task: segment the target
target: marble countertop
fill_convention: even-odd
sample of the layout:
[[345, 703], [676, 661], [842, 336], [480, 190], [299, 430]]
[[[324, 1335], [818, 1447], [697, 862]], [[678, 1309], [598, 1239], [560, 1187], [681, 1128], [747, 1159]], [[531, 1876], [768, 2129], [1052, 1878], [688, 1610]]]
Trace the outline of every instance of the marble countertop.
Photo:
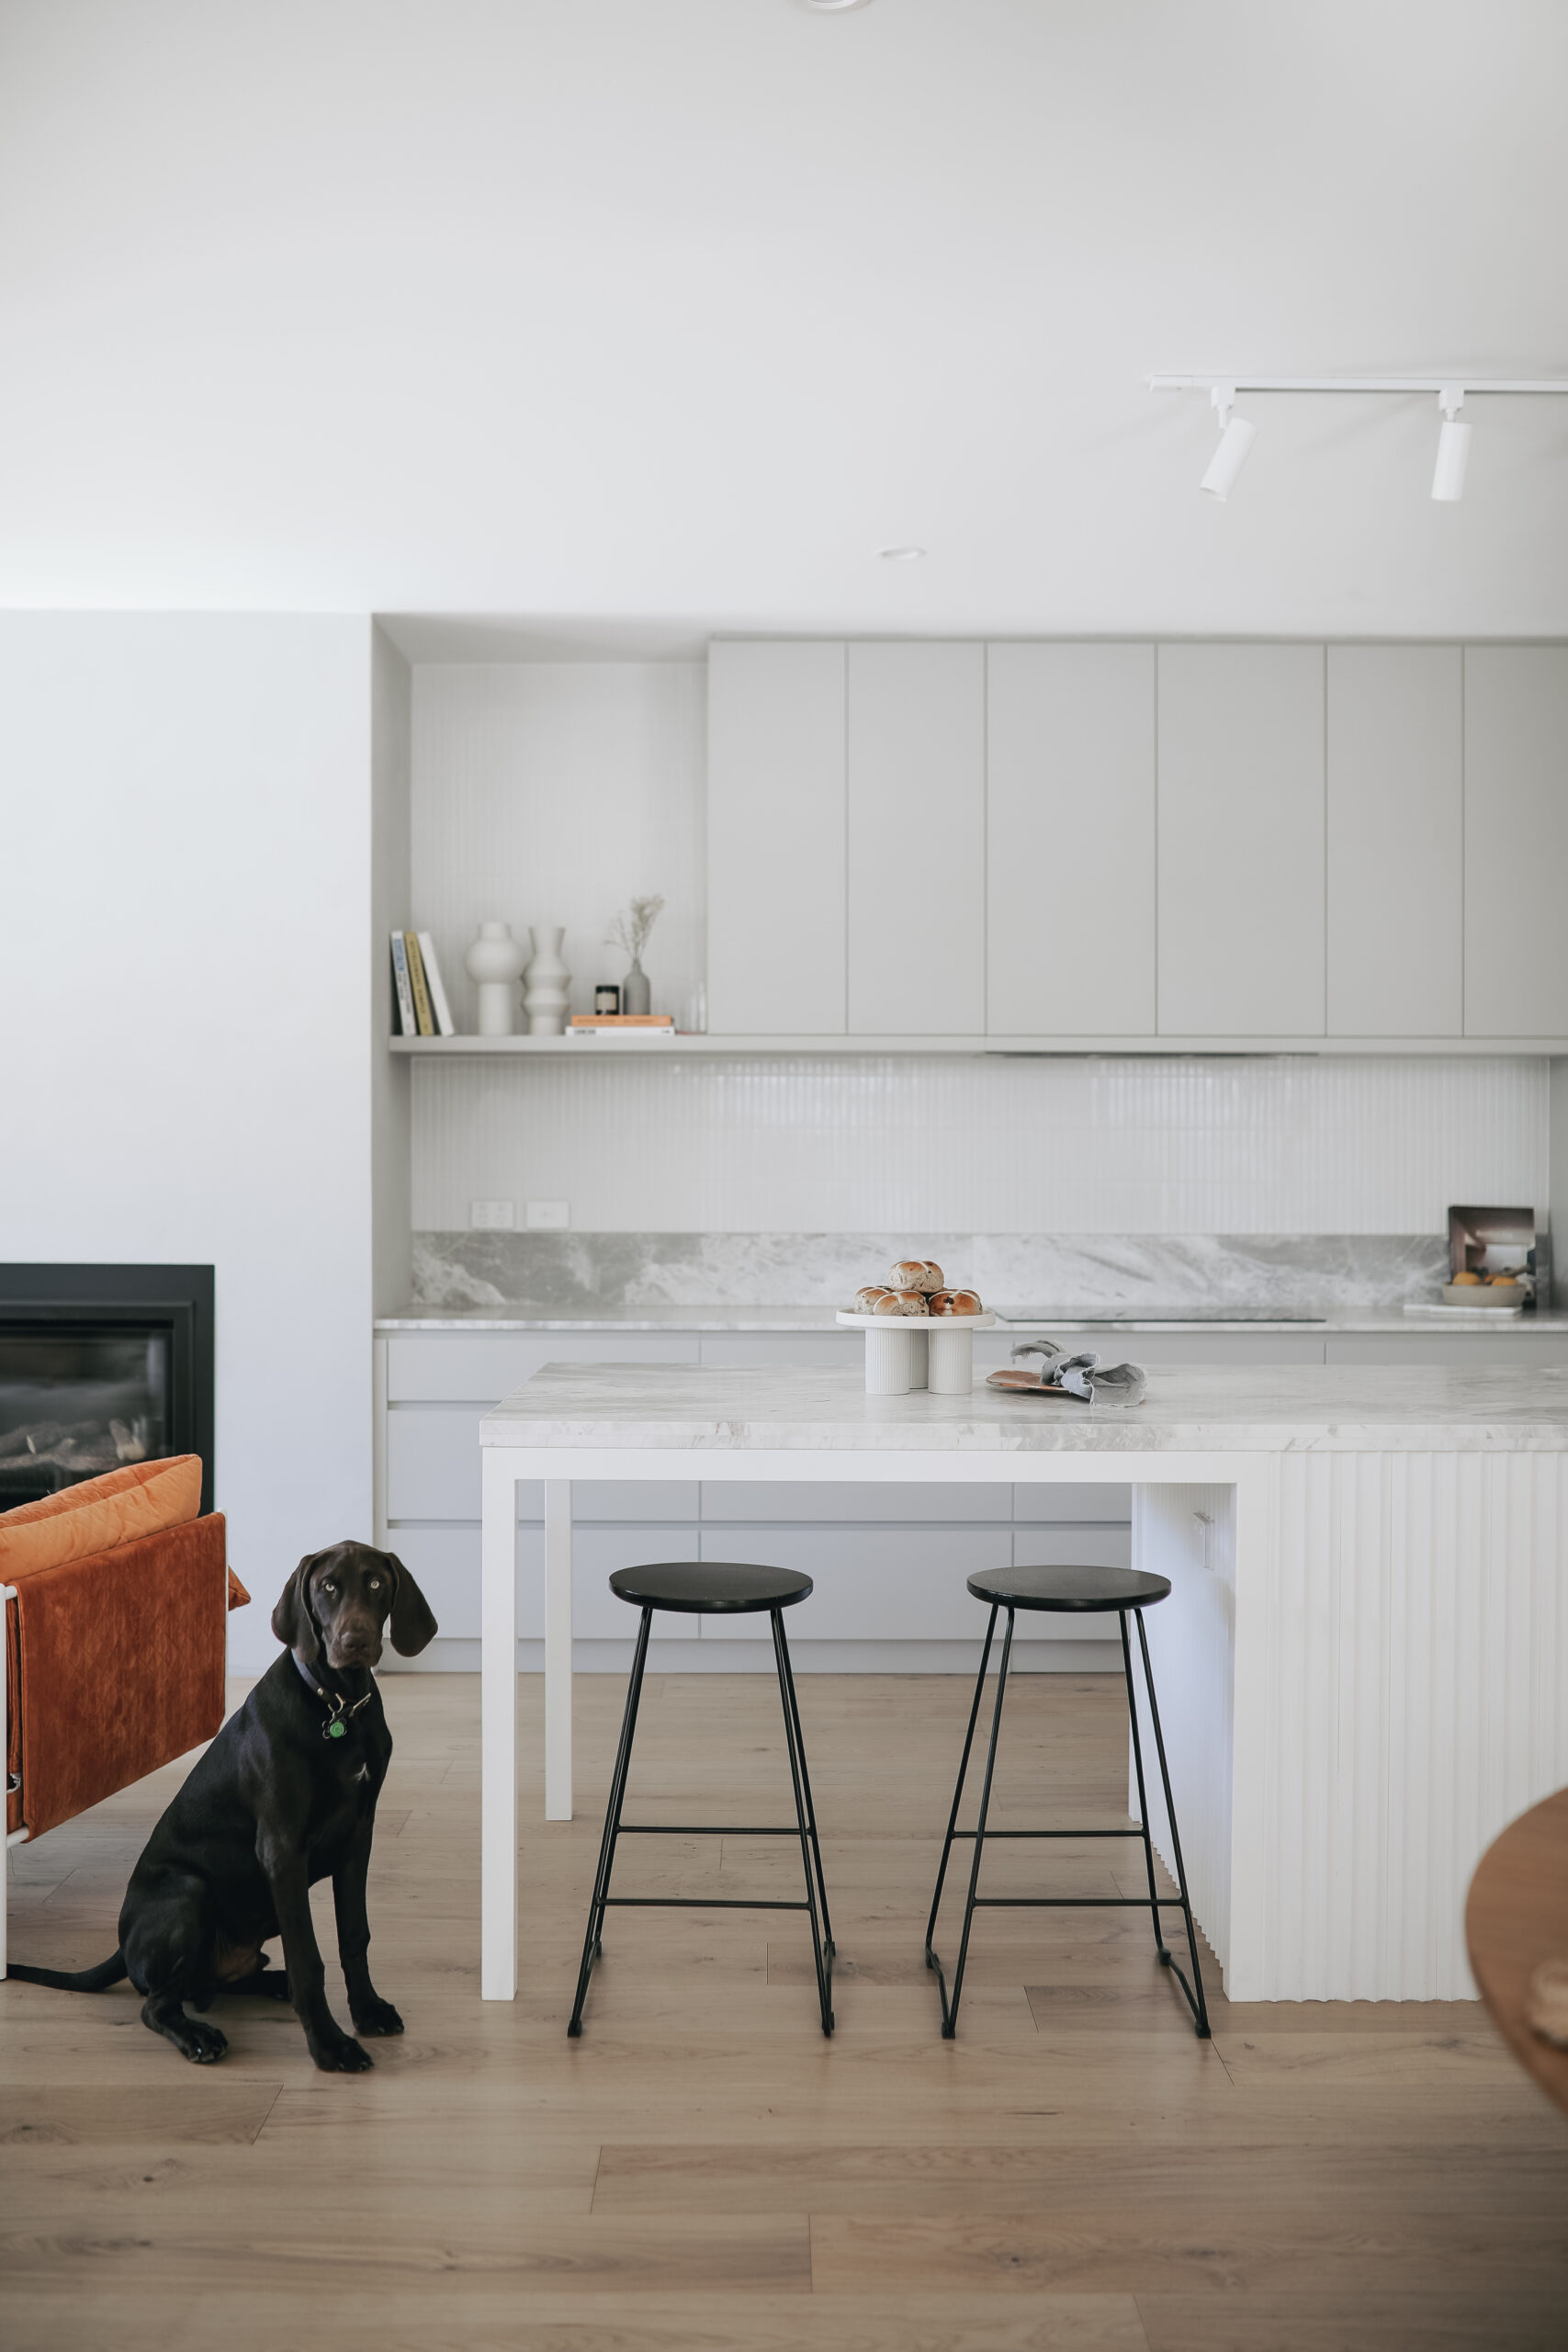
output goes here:
[[[514, 1305], [465, 1308], [409, 1307], [397, 1315], [375, 1319], [377, 1332], [483, 1331], [550, 1332], [815, 1333], [835, 1331], [835, 1307], [675, 1306], [574, 1311]], [[1357, 1312], [1337, 1310], [1306, 1321], [1294, 1317], [1260, 1321], [1252, 1317], [1219, 1322], [1207, 1317], [1096, 1320], [1084, 1317], [998, 1321], [997, 1331], [1090, 1332], [1111, 1335], [1137, 1332], [1196, 1331], [1318, 1334], [1361, 1333], [1529, 1335], [1568, 1337], [1568, 1313], [1542, 1310], [1517, 1317], [1407, 1315], [1397, 1309], [1370, 1308]]]
[[868, 1396], [859, 1367], [739, 1368], [605, 1365], [548, 1365], [479, 1421], [481, 1444], [531, 1449], [671, 1448], [702, 1451], [1009, 1453], [1568, 1451], [1568, 1371], [1325, 1366], [1158, 1369], [1138, 1407], [1120, 1408], [1022, 1396], [977, 1385], [968, 1396]]

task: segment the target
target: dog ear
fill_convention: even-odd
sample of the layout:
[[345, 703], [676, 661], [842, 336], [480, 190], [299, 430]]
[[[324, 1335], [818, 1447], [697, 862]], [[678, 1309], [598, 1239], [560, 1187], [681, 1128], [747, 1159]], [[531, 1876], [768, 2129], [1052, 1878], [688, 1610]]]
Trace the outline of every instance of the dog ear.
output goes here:
[[392, 1645], [399, 1654], [409, 1657], [423, 1651], [438, 1632], [437, 1622], [412, 1574], [394, 1555], [383, 1555], [393, 1573], [394, 1591], [389, 1627]]
[[320, 1633], [309, 1602], [308, 1587], [310, 1574], [321, 1555], [305, 1555], [289, 1578], [272, 1612], [271, 1626], [276, 1639], [309, 1661], [320, 1655]]

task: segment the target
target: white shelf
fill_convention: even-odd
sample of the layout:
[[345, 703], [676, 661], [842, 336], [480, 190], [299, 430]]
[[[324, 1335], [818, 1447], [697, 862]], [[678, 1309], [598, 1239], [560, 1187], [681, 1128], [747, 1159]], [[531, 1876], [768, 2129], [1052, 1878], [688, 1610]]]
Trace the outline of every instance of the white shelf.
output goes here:
[[519, 1057], [568, 1054], [582, 1061], [609, 1055], [838, 1056], [1092, 1056], [1247, 1055], [1568, 1056], [1568, 1038], [1511, 1037], [1092, 1036], [905, 1035], [683, 1034], [637, 1039], [597, 1032], [588, 1038], [521, 1036], [390, 1037], [394, 1056]]

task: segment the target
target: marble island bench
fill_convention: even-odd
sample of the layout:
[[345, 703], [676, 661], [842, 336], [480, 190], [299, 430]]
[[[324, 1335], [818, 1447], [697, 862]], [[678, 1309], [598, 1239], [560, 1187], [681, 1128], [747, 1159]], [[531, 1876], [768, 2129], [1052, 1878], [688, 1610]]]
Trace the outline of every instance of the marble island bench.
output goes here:
[[1568, 1778], [1568, 1373], [1557, 1368], [1303, 1365], [1158, 1368], [1135, 1408], [1100, 1408], [1007, 1395], [867, 1396], [855, 1364], [547, 1364], [482, 1419], [483, 1989], [487, 1998], [515, 1994], [517, 1939], [517, 1484], [544, 1482], [547, 1816], [571, 1815], [572, 1481], [848, 1481], [1036, 1486], [1111, 1475], [1132, 1487], [1132, 1562], [1171, 1579], [1172, 1598], [1148, 1619], [1194, 1905], [1235, 1999], [1436, 1999], [1472, 1993], [1462, 1945], [1463, 1894], [1475, 1860], [1504, 1823]]

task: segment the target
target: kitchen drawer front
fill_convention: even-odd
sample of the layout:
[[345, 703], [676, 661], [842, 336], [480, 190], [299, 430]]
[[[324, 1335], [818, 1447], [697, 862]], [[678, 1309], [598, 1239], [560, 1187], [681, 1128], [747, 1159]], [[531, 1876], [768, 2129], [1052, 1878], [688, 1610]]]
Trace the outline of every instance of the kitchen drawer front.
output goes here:
[[[803, 1571], [818, 1580], [813, 1595], [786, 1612], [785, 1628], [790, 1641], [979, 1639], [985, 1631], [985, 1610], [965, 1591], [966, 1576], [1009, 1563], [1012, 1541], [1010, 1530], [927, 1529], [892, 1530], [776, 1529], [770, 1533], [765, 1556], [769, 1565]], [[769, 1639], [768, 1619], [764, 1616], [705, 1619], [704, 1640]], [[719, 1561], [732, 1555], [733, 1538], [705, 1525], [702, 1532], [702, 1557]]]
[[[480, 1515], [480, 1456], [478, 1408], [418, 1406], [389, 1411], [386, 1417], [386, 1504], [388, 1520], [453, 1520], [477, 1521]], [[517, 1517], [542, 1520], [544, 1510], [543, 1482], [523, 1480], [517, 1487]]]
[[[573, 1541], [573, 1633], [576, 1639], [635, 1640], [641, 1612], [608, 1590], [608, 1576], [621, 1568], [664, 1561], [691, 1561], [700, 1557], [696, 1524], [666, 1524], [576, 1530]], [[655, 1611], [649, 1640], [690, 1640], [706, 1633], [714, 1621], [671, 1612]]]
[[746, 1367], [833, 1365], [840, 1367], [857, 1365], [864, 1351], [860, 1333], [827, 1331], [821, 1333], [705, 1335], [700, 1339], [701, 1361], [706, 1366]]
[[695, 1363], [699, 1360], [695, 1337], [604, 1333], [581, 1336], [546, 1332], [535, 1334], [460, 1332], [389, 1335], [388, 1343], [388, 1401], [474, 1402], [491, 1406], [527, 1381], [547, 1363]]
[[993, 1483], [915, 1485], [903, 1483], [759, 1481], [732, 1483], [709, 1480], [701, 1487], [701, 1515], [705, 1525], [718, 1521], [755, 1529], [761, 1544], [775, 1527], [797, 1521], [894, 1522], [918, 1527], [930, 1521], [1009, 1522], [1011, 1488]]
[[[662, 1558], [695, 1558], [696, 1527], [688, 1525], [578, 1530], [573, 1545], [573, 1632], [577, 1639], [635, 1639], [638, 1619], [637, 1611], [610, 1594], [606, 1579], [615, 1569]], [[393, 1548], [413, 1574], [435, 1614], [442, 1638], [479, 1639], [481, 1632], [479, 1532], [477, 1528], [412, 1528], [397, 1532]], [[544, 1583], [546, 1539], [542, 1529], [523, 1528], [517, 1533], [518, 1639], [542, 1640], [545, 1633]], [[656, 1613], [650, 1640], [696, 1638], [698, 1622]]]
[[694, 1522], [699, 1515], [701, 1488], [695, 1480], [604, 1480], [583, 1479], [570, 1482], [573, 1524], [588, 1521]]
[[[479, 1532], [476, 1526], [409, 1528], [392, 1531], [391, 1548], [415, 1577], [437, 1620], [439, 1636], [444, 1639], [478, 1639], [481, 1631]], [[522, 1529], [517, 1535], [518, 1638], [542, 1640], [544, 1632], [543, 1580], [544, 1538], [542, 1530]]]
[[1568, 1333], [1533, 1335], [1514, 1330], [1494, 1333], [1442, 1329], [1427, 1333], [1343, 1334], [1328, 1340], [1328, 1363], [1347, 1364], [1409, 1364], [1450, 1368], [1503, 1367], [1523, 1371], [1568, 1366]]
[[[1020, 1526], [1054, 1523], [1106, 1522], [1130, 1524], [1132, 1510], [1132, 1489], [1129, 1486], [1110, 1484], [1017, 1484], [1011, 1488], [1012, 1518]], [[1025, 1555], [1018, 1552], [1014, 1556], [1021, 1561]]]
[[1324, 1333], [1196, 1332], [1185, 1331], [1166, 1333], [1129, 1332], [1112, 1341], [1100, 1337], [1084, 1339], [1083, 1346], [1096, 1350], [1105, 1363], [1125, 1360], [1143, 1365], [1259, 1365], [1321, 1364], [1325, 1360]]

